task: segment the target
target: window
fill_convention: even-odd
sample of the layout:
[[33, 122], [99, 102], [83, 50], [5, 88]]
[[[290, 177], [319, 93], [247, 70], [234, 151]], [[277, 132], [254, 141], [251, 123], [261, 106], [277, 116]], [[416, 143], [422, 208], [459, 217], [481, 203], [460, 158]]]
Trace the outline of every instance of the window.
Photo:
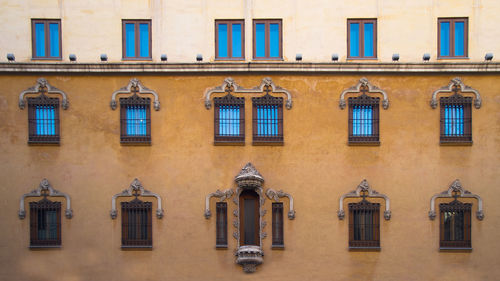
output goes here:
[[60, 139], [59, 116], [59, 98], [53, 98], [47, 97], [42, 91], [41, 95], [35, 98], [27, 98], [28, 106], [29, 137], [28, 142], [30, 144], [59, 144]]
[[471, 144], [472, 142], [472, 131], [471, 127], [472, 113], [471, 109], [472, 99], [471, 97], [464, 97], [458, 93], [459, 87], [455, 86], [453, 87], [454, 95], [447, 97], [440, 97], [440, 144], [447, 144], [462, 143]]
[[462, 203], [455, 198], [455, 200], [449, 203], [440, 203], [440, 249], [444, 250], [449, 249], [471, 249], [471, 208], [472, 204], [468, 203]]
[[52, 202], [46, 198], [47, 193], [43, 193], [45, 198], [37, 202], [30, 202], [30, 247], [52, 247], [61, 245], [61, 202]]
[[214, 98], [214, 104], [215, 108], [214, 113], [215, 114], [214, 119], [214, 130], [215, 136], [213, 141], [217, 144], [228, 144], [235, 143], [244, 144], [245, 138], [245, 121], [244, 98], [237, 98], [230, 94], [231, 88], [225, 90], [229, 93], [225, 96], [220, 98]]
[[122, 20], [123, 40], [123, 60], [147, 60], [151, 59], [151, 20]]
[[33, 59], [62, 59], [61, 50], [61, 21], [58, 19], [32, 19], [32, 55]]
[[151, 144], [151, 130], [150, 107], [150, 98], [139, 97], [136, 93], [137, 91], [136, 87], [132, 87], [132, 92], [134, 93], [131, 97], [125, 98], [120, 98], [121, 130], [121, 144]]
[[279, 18], [275, 20], [253, 20], [253, 33], [254, 39], [253, 58], [258, 60], [259, 59], [282, 59], [282, 22]]
[[216, 59], [227, 60], [235, 59], [238, 60], [244, 60], [244, 20], [215, 20], [216, 47], [215, 45], [216, 53]]
[[363, 198], [363, 200], [357, 203], [348, 203], [349, 213], [349, 249], [364, 249], [368, 248], [379, 249], [380, 247], [379, 212], [380, 204], [376, 203], [371, 203]]
[[227, 203], [225, 202], [217, 202], [216, 205], [216, 248], [227, 248], [228, 243], [227, 238]]
[[348, 58], [377, 58], [377, 19], [347, 19], [348, 49]]
[[129, 202], [121, 202], [122, 212], [122, 248], [145, 247], [152, 247], [152, 202], [144, 202], [136, 198]]
[[283, 144], [283, 98], [274, 97], [269, 94], [270, 88], [265, 86], [266, 95], [262, 97], [256, 97], [252, 98], [253, 106], [253, 140], [254, 144]]
[[468, 18], [438, 18], [438, 58], [466, 58], [468, 55]]
[[259, 197], [255, 191], [251, 190], [244, 190], [240, 195], [239, 201], [240, 207], [240, 234], [241, 236], [240, 241], [240, 245], [260, 245], [260, 229], [259, 225], [260, 221], [259, 208]]
[[349, 136], [348, 140], [349, 144], [379, 144], [379, 98], [370, 97], [366, 95], [367, 89], [364, 85], [361, 89], [362, 94], [357, 97], [348, 97], [349, 109]]
[[277, 203], [272, 203], [272, 247], [275, 248], [282, 248], [284, 247], [283, 226], [283, 203], [279, 202], [275, 202]]

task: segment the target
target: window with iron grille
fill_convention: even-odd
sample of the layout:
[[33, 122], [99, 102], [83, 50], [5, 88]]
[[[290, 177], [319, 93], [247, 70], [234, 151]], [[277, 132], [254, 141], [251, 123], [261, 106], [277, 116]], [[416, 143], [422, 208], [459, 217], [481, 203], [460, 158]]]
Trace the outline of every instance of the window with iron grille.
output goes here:
[[237, 143], [244, 144], [245, 138], [245, 121], [244, 98], [240, 97], [234, 97], [229, 91], [226, 96], [218, 98], [214, 98], [214, 124], [214, 142], [217, 144], [224, 144]]
[[379, 222], [380, 216], [379, 214], [380, 204], [376, 203], [371, 203], [365, 199], [357, 203], [348, 203], [349, 213], [349, 249], [380, 249], [380, 227]]
[[150, 106], [150, 98], [144, 98], [140, 97], [134, 92], [133, 96], [126, 98], [120, 98], [121, 131], [121, 144], [151, 144], [151, 129]]
[[472, 97], [464, 97], [458, 93], [458, 88], [454, 87], [455, 94], [449, 97], [440, 97], [440, 140], [441, 144], [466, 143], [472, 143], [472, 130], [471, 125], [472, 115], [471, 107], [472, 101]]
[[61, 19], [32, 19], [32, 55], [33, 59], [42, 60], [42, 59], [59, 60], [62, 58], [61, 45]]
[[152, 247], [152, 202], [144, 202], [136, 198], [129, 202], [121, 202], [122, 212], [122, 248], [144, 247], [147, 248]]
[[266, 95], [262, 97], [256, 97], [252, 98], [253, 108], [253, 144], [283, 144], [284, 139], [283, 136], [283, 98], [279, 97], [274, 97], [269, 94], [270, 89], [267, 86], [265, 89]]
[[227, 203], [225, 202], [217, 202], [216, 205], [216, 248], [227, 248], [228, 244], [227, 237]]
[[59, 144], [60, 139], [59, 116], [59, 98], [52, 98], [48, 97], [42, 92], [39, 97], [31, 98], [27, 98], [28, 105], [29, 135], [28, 144]]
[[49, 200], [44, 196], [44, 198], [37, 202], [30, 202], [30, 247], [56, 247], [61, 245], [61, 202], [53, 202]]
[[449, 203], [440, 203], [440, 249], [444, 250], [449, 249], [471, 249], [471, 208], [472, 204], [468, 203], [462, 203], [456, 199]]
[[348, 99], [349, 107], [349, 136], [348, 140], [349, 144], [379, 144], [379, 97], [369, 97], [366, 93], [367, 89], [361, 88], [362, 94], [357, 97], [351, 97]]
[[274, 202], [276, 203], [272, 203], [272, 247], [275, 248], [282, 248], [284, 247], [284, 243], [283, 220], [283, 203], [279, 202]]

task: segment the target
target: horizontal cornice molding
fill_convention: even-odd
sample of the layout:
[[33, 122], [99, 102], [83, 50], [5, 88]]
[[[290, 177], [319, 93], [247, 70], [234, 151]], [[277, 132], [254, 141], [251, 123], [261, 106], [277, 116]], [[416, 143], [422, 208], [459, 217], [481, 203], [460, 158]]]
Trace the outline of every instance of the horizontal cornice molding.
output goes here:
[[481, 73], [500, 72], [500, 62], [483, 62], [475, 63], [471, 62], [443, 63], [367, 63], [350, 62], [340, 63], [312, 63], [302, 62], [298, 63], [286, 62], [240, 62], [236, 63], [226, 62], [184, 63], [157, 63], [151, 62], [129, 63], [60, 63], [5, 62], [0, 64], [0, 73], [28, 73], [32, 72], [83, 73], [215, 73], [234, 72], [249, 73], [253, 72], [282, 73], [355, 73], [359, 72], [370, 73], [434, 73], [438, 72], [445, 73]]

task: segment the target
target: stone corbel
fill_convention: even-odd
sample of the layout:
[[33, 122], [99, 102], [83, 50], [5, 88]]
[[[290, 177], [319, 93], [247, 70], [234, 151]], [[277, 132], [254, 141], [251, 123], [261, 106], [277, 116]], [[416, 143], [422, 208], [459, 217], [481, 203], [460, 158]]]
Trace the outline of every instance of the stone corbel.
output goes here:
[[142, 83], [136, 78], [132, 78], [134, 79], [131, 79], [128, 85], [124, 87], [121, 88], [113, 93], [112, 96], [110, 104], [111, 109], [114, 110], [117, 108], [117, 103], [116, 99], [117, 95], [122, 94], [131, 94], [132, 92], [132, 87], [137, 88], [139, 94], [150, 94], [154, 96], [154, 109], [157, 111], [161, 110], [160, 109], [160, 105], [159, 98], [158, 94], [154, 91], [142, 85]]
[[467, 198], [475, 198], [478, 202], [478, 211], [476, 212], [476, 216], [478, 220], [484, 220], [483, 203], [481, 198], [479, 195], [473, 194], [470, 191], [463, 189], [461, 182], [457, 178], [449, 187], [448, 189], [440, 193], [436, 194], [431, 198], [430, 204], [429, 219], [434, 220], [436, 216], [435, 205], [435, 200], [438, 198], [454, 198], [453, 192], [457, 193], [458, 197]]
[[345, 198], [357, 198], [362, 197], [360, 192], [368, 192], [368, 196], [367, 194], [366, 197], [373, 198], [383, 198], [385, 201], [385, 205], [384, 218], [389, 221], [391, 217], [390, 204], [390, 199], [386, 195], [378, 193], [377, 191], [372, 189], [366, 179], [365, 179], [358, 185], [357, 189], [352, 191], [341, 196], [339, 202], [339, 210], [337, 213], [339, 220], [344, 220], [345, 214], [343, 207], [343, 202]]
[[361, 78], [357, 84], [343, 91], [340, 96], [339, 105], [340, 109], [345, 109], [346, 105], [345, 95], [348, 94], [352, 93], [356, 93], [356, 94], [361, 92], [361, 87], [367, 87], [368, 89], [368, 93], [379, 93], [383, 95], [383, 99], [382, 104], [383, 109], [388, 109], [389, 105], [389, 102], [387, 93], [383, 90], [373, 85], [369, 82], [367, 78]]
[[279, 86], [275, 85], [271, 78], [267, 77], [263, 79], [260, 85], [252, 88], [244, 88], [238, 85], [231, 77], [226, 77], [224, 81], [221, 86], [218, 86], [209, 90], [205, 94], [205, 106], [207, 110], [211, 108], [211, 99], [212, 101], [211, 95], [215, 93], [226, 93], [226, 88], [228, 87], [234, 89], [230, 92], [235, 93], [257, 93], [264, 92], [265, 87], [271, 87], [272, 93], [276, 93], [285, 94], [287, 98], [285, 105], [287, 109], [291, 109], [293, 104], [292, 99], [291, 93], [287, 90]]
[[206, 197], [205, 202], [205, 210], [204, 215], [206, 219], [209, 219], [211, 217], [210, 204], [210, 199], [211, 197], [215, 197], [220, 198], [220, 202], [230, 198], [234, 193], [232, 189], [227, 189], [223, 191], [219, 190], [216, 191], [216, 192], [208, 194]]
[[54, 189], [50, 184], [47, 179], [44, 178], [40, 183], [38, 187], [30, 192], [25, 194], [21, 196], [20, 203], [20, 209], [18, 215], [20, 219], [24, 219], [26, 215], [24, 205], [25, 198], [30, 197], [38, 197], [43, 196], [41, 192], [48, 192], [48, 196], [55, 197], [65, 197], [66, 201], [66, 207], [65, 214], [66, 218], [71, 219], [73, 215], [73, 212], [71, 208], [71, 200], [69, 195]]
[[453, 93], [453, 88], [455, 87], [459, 87], [461, 91], [461, 93], [471, 93], [475, 95], [474, 104], [475, 108], [478, 109], [480, 108], [482, 104], [482, 100], [480, 95], [478, 91], [464, 84], [459, 77], [455, 77], [457, 78], [452, 79], [448, 85], [440, 88], [433, 93], [431, 98], [430, 105], [433, 109], [437, 108], [438, 103], [437, 99], [437, 95], [440, 93]]
[[276, 191], [270, 188], [266, 191], [266, 196], [271, 200], [273, 200], [277, 202], [279, 202], [279, 198], [287, 197], [289, 199], [290, 209], [288, 213], [288, 217], [291, 221], [292, 220], [295, 218], [295, 214], [293, 197], [289, 194], [282, 191], [283, 190]]
[[112, 198], [112, 208], [110, 212], [111, 219], [115, 219], [117, 217], [116, 200], [119, 197], [130, 197], [134, 196], [134, 192], [139, 193], [138, 197], [139, 196], [148, 197], [154, 197], [157, 199], [157, 203], [158, 207], [156, 211], [156, 215], [158, 219], [162, 218], [164, 214], [162, 207], [162, 203], [161, 198], [159, 195], [148, 190], [145, 190], [140, 181], [136, 177], [130, 185], [128, 189], [126, 189], [119, 193], [115, 194]]
[[68, 109], [69, 105], [69, 103], [66, 94], [61, 90], [49, 84], [47, 80], [44, 78], [39, 78], [36, 85], [25, 90], [20, 93], [19, 98], [19, 108], [24, 110], [26, 103], [24, 100], [25, 95], [30, 94], [38, 94], [44, 92], [44, 89], [46, 89], [46, 93], [51, 94], [57, 94], [61, 95], [62, 99], [62, 101], [61, 105], [64, 110]]

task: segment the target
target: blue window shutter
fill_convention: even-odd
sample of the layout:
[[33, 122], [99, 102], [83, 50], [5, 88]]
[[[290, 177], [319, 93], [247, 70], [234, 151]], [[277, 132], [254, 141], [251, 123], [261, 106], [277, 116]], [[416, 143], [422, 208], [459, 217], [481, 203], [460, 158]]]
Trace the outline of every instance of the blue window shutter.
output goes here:
[[232, 24], [232, 57], [242, 57], [242, 25], [240, 24]]
[[270, 57], [280, 57], [280, 41], [279, 28], [280, 30], [279, 24], [275, 23], [277, 24], [271, 24], [269, 25], [270, 35], [269, 34], [270, 40], [269, 38], [270, 46]]
[[35, 23], [35, 42], [36, 52], [35, 52], [37, 57], [43, 57], [46, 55], [45, 36], [45, 24], [43, 23]]
[[149, 44], [150, 44], [149, 40], [150, 36], [149, 31], [149, 24], [147, 23], [140, 23], [139, 26], [140, 53], [140, 57], [150, 57], [150, 55], [149, 51], [150, 47]]
[[255, 41], [256, 53], [256, 57], [265, 57], [266, 53], [265, 55], [265, 24], [263, 24], [257, 23], [255, 29], [256, 27], [256, 36]]
[[372, 23], [364, 23], [364, 56], [367, 57], [373, 57], [374, 55], [374, 24]]
[[455, 26], [454, 33], [454, 40], [455, 38], [454, 46], [455, 56], [464, 56], [465, 54], [465, 49], [464, 51], [465, 43], [464, 39], [465, 33], [465, 23], [463, 22], [455, 22], [454, 25]]
[[450, 56], [450, 22], [444, 22], [444, 21], [440, 23], [440, 56]]
[[125, 56], [128, 57], [135, 57], [136, 52], [135, 49], [135, 24], [131, 23], [126, 23], [125, 26], [125, 36], [126, 52]]
[[228, 35], [227, 24], [218, 24], [218, 56], [221, 57], [228, 57]]
[[350, 26], [350, 42], [349, 40], [350, 55], [351, 57], [355, 57], [359, 56], [359, 24], [357, 23], [351, 23]]
[[49, 26], [49, 31], [50, 39], [49, 37], [50, 43], [50, 56], [53, 57], [59, 57], [60, 55], [60, 40], [59, 27], [59, 23], [50, 23]]

